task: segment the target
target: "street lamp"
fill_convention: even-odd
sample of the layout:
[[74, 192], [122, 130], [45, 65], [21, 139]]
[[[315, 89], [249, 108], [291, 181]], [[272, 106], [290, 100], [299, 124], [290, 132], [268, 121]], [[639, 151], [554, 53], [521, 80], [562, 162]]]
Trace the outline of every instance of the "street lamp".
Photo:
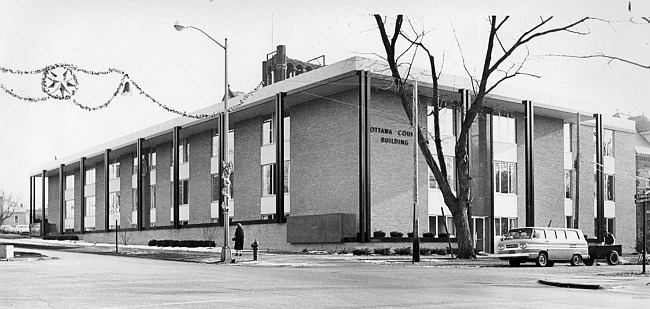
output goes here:
[[[224, 61], [225, 65], [224, 74], [225, 78], [224, 88], [225, 93], [224, 98], [223, 127], [225, 132], [220, 132], [220, 135], [223, 139], [224, 155], [222, 164], [224, 168], [229, 161], [228, 141], [229, 127], [229, 118], [228, 101], [229, 97], [227, 56], [228, 52], [227, 45], [227, 38], [224, 38], [224, 43], [222, 44], [217, 41], [201, 29], [191, 26], [182, 24], [178, 21], [176, 21], [174, 27], [177, 31], [181, 31], [186, 28], [189, 28], [197, 30], [202, 33], [223, 49], [225, 54]], [[224, 244], [221, 251], [221, 262], [230, 261], [232, 257], [231, 254], [231, 249], [229, 246], [229, 207], [230, 191], [229, 187], [230, 185], [228, 181], [224, 181], [224, 190], [222, 190], [228, 194], [224, 194], [223, 208], [224, 224]]]

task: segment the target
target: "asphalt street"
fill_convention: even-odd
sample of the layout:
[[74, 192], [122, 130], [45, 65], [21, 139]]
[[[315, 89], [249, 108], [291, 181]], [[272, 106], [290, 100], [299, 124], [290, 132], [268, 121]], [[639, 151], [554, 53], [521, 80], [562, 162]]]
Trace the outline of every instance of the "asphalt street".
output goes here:
[[170, 307], [195, 308], [384, 308], [491, 308], [504, 307], [527, 308], [613, 308], [646, 307], [650, 300], [649, 286], [620, 287], [613, 286], [605, 290], [586, 290], [561, 288], [539, 284], [539, 279], [607, 271], [624, 271], [618, 267], [575, 267], [559, 264], [552, 268], [526, 267], [474, 267], [467, 265], [432, 266], [432, 262], [415, 265], [398, 260], [346, 258], [324, 255], [263, 255], [261, 261], [253, 262], [246, 256], [235, 264], [194, 263], [70, 252], [65, 250], [53, 251], [41, 249], [17, 249], [42, 253], [50, 259], [19, 259], [12, 261], [0, 261], [0, 276], [2, 283], [0, 308], [159, 308]]

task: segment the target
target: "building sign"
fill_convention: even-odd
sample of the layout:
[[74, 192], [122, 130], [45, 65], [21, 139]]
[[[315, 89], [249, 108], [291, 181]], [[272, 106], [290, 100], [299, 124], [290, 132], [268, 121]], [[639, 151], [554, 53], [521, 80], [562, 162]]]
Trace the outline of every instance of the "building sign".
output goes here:
[[413, 135], [413, 132], [409, 130], [401, 130], [393, 131], [392, 129], [379, 127], [370, 127], [370, 133], [385, 135], [380, 137], [380, 142], [383, 143], [408, 146], [411, 139]]

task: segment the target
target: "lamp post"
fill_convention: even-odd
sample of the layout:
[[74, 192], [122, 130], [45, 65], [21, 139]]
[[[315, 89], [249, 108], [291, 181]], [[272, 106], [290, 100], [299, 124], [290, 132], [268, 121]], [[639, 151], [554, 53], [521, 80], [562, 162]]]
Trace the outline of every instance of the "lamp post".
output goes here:
[[[228, 141], [229, 127], [229, 118], [228, 101], [229, 97], [228, 76], [228, 60], [227, 38], [224, 38], [224, 43], [222, 44], [217, 41], [201, 29], [193, 26], [182, 25], [178, 20], [174, 25], [174, 27], [177, 31], [181, 31], [186, 28], [190, 28], [198, 31], [202, 33], [224, 50], [224, 87], [225, 91], [224, 100], [223, 125], [223, 132], [219, 132], [222, 139], [223, 139], [224, 154], [222, 164], [224, 168], [229, 161]], [[230, 188], [230, 182], [225, 179], [223, 191], [224, 200], [222, 205], [224, 220], [224, 244], [221, 251], [221, 262], [230, 261], [232, 257], [229, 245], [229, 210]], [[229, 177], [229, 172], [221, 176], [228, 175]]]

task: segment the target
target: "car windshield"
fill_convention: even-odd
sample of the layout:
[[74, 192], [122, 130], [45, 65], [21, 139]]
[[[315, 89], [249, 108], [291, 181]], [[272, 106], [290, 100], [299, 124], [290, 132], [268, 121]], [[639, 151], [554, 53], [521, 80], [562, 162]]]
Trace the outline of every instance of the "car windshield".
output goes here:
[[530, 239], [532, 234], [532, 229], [528, 228], [522, 228], [520, 229], [514, 229], [509, 231], [508, 234], [505, 239]]

